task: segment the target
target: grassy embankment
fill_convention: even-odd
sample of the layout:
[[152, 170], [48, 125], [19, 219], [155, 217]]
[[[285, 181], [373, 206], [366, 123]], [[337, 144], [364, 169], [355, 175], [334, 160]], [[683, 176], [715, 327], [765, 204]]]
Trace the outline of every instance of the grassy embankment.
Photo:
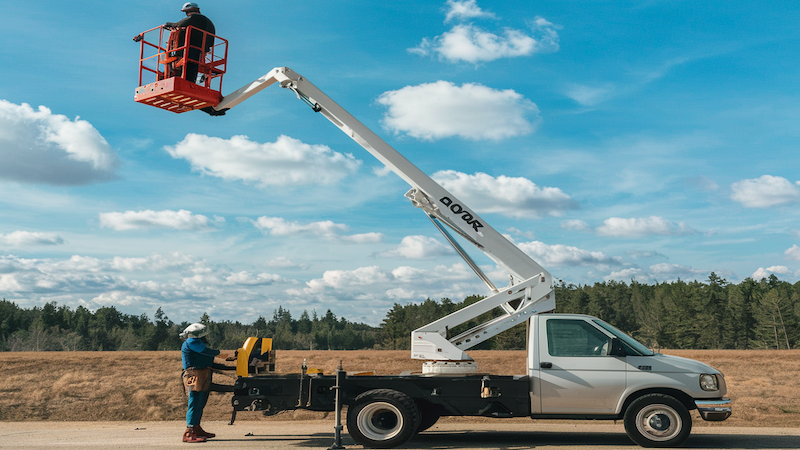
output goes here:
[[[185, 400], [180, 383], [180, 352], [32, 352], [10, 353], [0, 353], [0, 421], [120, 421], [181, 420], [185, 413]], [[695, 426], [747, 426], [800, 427], [800, 350], [776, 351], [697, 350], [692, 351], [664, 350], [664, 353], [696, 359], [707, 363], [725, 373], [729, 395], [733, 402], [734, 414], [728, 421], [710, 424], [702, 421], [695, 412]], [[276, 371], [282, 373], [298, 373], [304, 357], [309, 367], [321, 368], [327, 373], [333, 372], [341, 360], [346, 371], [374, 370], [378, 374], [394, 374], [406, 371], [420, 371], [421, 362], [411, 360], [407, 351], [278, 351]], [[498, 374], [525, 374], [525, 351], [472, 351], [471, 356], [475, 357], [481, 371]], [[208, 420], [228, 420], [231, 411], [229, 394], [212, 394], [204, 417]], [[321, 418], [325, 413], [295, 411], [280, 414], [282, 419]], [[237, 420], [271, 420], [258, 413], [243, 412], [238, 415]], [[215, 383], [232, 384], [233, 379], [215, 374]]]

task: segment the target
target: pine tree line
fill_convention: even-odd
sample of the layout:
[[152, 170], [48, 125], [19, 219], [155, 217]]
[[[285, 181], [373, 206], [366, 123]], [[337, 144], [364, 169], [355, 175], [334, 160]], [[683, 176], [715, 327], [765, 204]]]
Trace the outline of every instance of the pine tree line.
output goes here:
[[[758, 281], [748, 278], [738, 284], [732, 284], [712, 273], [705, 283], [680, 281], [650, 285], [635, 282], [627, 283], [612, 281], [579, 286], [563, 284], [556, 286], [557, 312], [590, 314], [604, 319], [652, 348], [698, 349], [784, 349], [800, 347], [800, 282], [793, 285], [774, 276]], [[178, 334], [189, 322], [173, 323], [159, 307], [152, 321], [144, 314], [138, 316], [125, 314], [113, 307], [103, 307], [93, 312], [82, 306], [74, 310], [54, 302], [26, 310], [4, 299], [0, 303], [0, 351], [50, 351], [177, 350], [181, 344]], [[213, 348], [238, 349], [248, 336], [271, 337], [275, 349], [339, 350], [344, 349], [410, 349], [410, 331], [484, 298], [472, 295], [459, 303], [445, 298], [401, 305], [395, 302], [378, 328], [350, 321], [327, 310], [324, 315], [305, 311], [295, 320], [287, 309], [279, 307], [269, 320], [262, 316], [252, 324], [229, 321], [215, 322], [206, 314], [199, 320], [209, 327], [208, 342]], [[517, 326], [479, 345], [478, 349], [523, 349], [526, 341], [525, 327]], [[453, 336], [498, 314], [493, 312], [448, 331]]]
[[[54, 302], [28, 309], [22, 308], [4, 298], [0, 303], [0, 351], [104, 351], [179, 350], [182, 342], [178, 335], [190, 322], [175, 323], [166, 316], [161, 308], [157, 310], [152, 321], [144, 314], [138, 316], [121, 313], [114, 307], [103, 307], [93, 312], [82, 306], [74, 310]], [[271, 321], [260, 316], [253, 324], [243, 324], [237, 321], [213, 322], [206, 313], [198, 320], [208, 327], [207, 343], [214, 348], [227, 349], [238, 349], [248, 336], [271, 337], [275, 349], [329, 349], [333, 350], [373, 348], [376, 344], [377, 328], [339, 318], [329, 310], [322, 316], [304, 311], [297, 320], [293, 319], [289, 311], [280, 307], [274, 311]]]

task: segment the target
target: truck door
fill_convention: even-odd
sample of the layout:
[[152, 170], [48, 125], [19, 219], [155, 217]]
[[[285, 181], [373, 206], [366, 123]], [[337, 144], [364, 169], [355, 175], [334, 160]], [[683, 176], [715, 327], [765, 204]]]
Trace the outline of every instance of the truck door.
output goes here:
[[539, 392], [534, 392], [532, 402], [539, 398], [542, 414], [613, 414], [619, 398], [626, 386], [626, 362], [624, 357], [609, 356], [608, 352], [611, 347], [611, 337], [589, 321], [573, 317], [541, 317], [537, 342], [539, 354], [539, 367], [533, 370], [534, 376], [538, 372], [538, 379], [534, 385], [539, 387]]

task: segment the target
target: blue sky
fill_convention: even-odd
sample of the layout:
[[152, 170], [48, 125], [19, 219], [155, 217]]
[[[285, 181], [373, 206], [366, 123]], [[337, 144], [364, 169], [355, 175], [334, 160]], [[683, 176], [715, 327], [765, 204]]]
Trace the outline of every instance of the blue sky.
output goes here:
[[[299, 72], [486, 219], [553, 274], [568, 283], [587, 284], [609, 280], [653, 282], [704, 279], [713, 271], [732, 282], [774, 275], [791, 282], [800, 281], [800, 136], [798, 99], [799, 7], [795, 2], [691, 1], [421, 1], [395, 2], [337, 1], [276, 2], [230, 0], [199, 2], [230, 46], [223, 92], [228, 93], [281, 65]], [[219, 118], [198, 112], [174, 114], [133, 102], [139, 49], [130, 39], [139, 32], [182, 17], [181, 2], [143, 0], [135, 3], [90, 1], [44, 2], [2, 3], [0, 117], [0, 295], [26, 308], [52, 301], [75, 307], [114, 306], [127, 313], [152, 315], [159, 306], [175, 321], [196, 321], [206, 311], [215, 320], [251, 321], [282, 306], [297, 316], [305, 309], [378, 324], [392, 304], [487, 293], [486, 289], [441, 238], [425, 216], [403, 197], [408, 186], [322, 117], [281, 88], [271, 87]], [[501, 287], [505, 274], [478, 253], [477, 260]]]

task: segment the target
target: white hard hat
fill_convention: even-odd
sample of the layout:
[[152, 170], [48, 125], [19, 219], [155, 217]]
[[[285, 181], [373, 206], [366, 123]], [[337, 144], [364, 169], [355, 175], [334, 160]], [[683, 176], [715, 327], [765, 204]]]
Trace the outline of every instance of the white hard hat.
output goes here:
[[198, 9], [199, 11], [199, 7], [197, 3], [191, 2], [186, 2], [181, 9], [183, 12], [194, 9]]
[[180, 335], [180, 337], [185, 338], [200, 338], [206, 335], [208, 331], [205, 325], [201, 323], [193, 323], [187, 327]]

